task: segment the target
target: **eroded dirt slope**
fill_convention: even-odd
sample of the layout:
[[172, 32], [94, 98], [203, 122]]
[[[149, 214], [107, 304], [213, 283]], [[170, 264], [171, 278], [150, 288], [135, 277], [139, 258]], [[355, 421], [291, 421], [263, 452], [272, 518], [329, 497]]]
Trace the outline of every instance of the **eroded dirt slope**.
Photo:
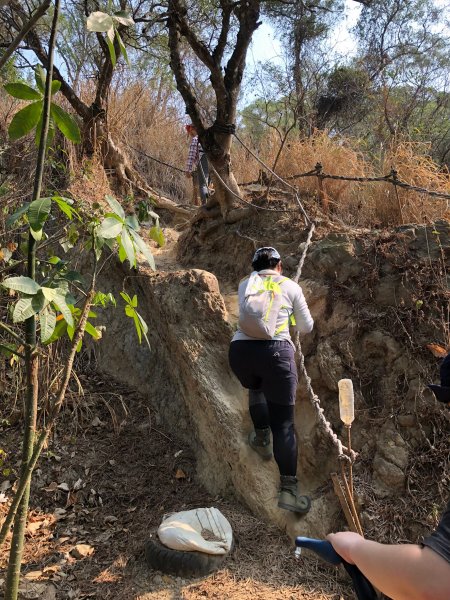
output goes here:
[[[357, 418], [353, 427], [353, 443], [360, 456], [355, 468], [355, 480], [366, 528], [376, 530], [379, 503], [399, 507], [391, 498], [400, 499], [408, 486], [410, 494], [420, 493], [418, 456], [429, 465], [430, 496], [414, 504], [425, 529], [435, 521], [428, 502], [433, 496], [443, 502], [445, 486], [439, 474], [441, 440], [432, 444], [428, 438], [434, 427], [445, 432], [442, 412], [425, 397], [424, 383], [435, 375], [438, 363], [426, 346], [444, 340], [449, 240], [447, 220], [431, 226], [405, 226], [393, 231], [366, 231], [320, 227], [309, 250], [301, 280], [316, 323], [314, 331], [303, 339], [303, 349], [312, 383], [336, 432], [343, 433], [338, 417], [337, 382], [342, 377], [351, 377], [355, 385]], [[276, 508], [277, 474], [275, 463], [263, 464], [247, 447], [246, 438], [249, 426], [245, 395], [228, 368], [227, 352], [237, 308], [233, 291], [239, 277], [248, 271], [248, 261], [257, 245], [274, 244], [282, 251], [287, 274], [294, 273], [306, 234], [298, 220], [284, 220], [276, 226], [269, 220], [233, 228], [225, 225], [205, 240], [194, 227], [178, 239], [178, 259], [186, 268], [153, 274], [142, 268], [137, 276], [126, 280], [139, 295], [142, 314], [150, 326], [152, 351], [133, 351], [119, 319], [107, 324], [107, 337], [124, 340], [125, 355], [113, 344], [104, 344], [98, 358], [100, 366], [112, 376], [127, 377], [157, 406], [164, 424], [175, 428], [196, 453], [198, 479], [212, 492], [231, 494], [249, 506], [253, 513], [293, 534], [320, 536], [343, 525], [340, 511], [330, 485], [330, 472], [338, 470], [335, 449], [317, 427], [316, 413], [300, 384], [297, 408], [297, 424], [300, 441], [299, 473], [303, 489], [313, 497], [313, 510], [301, 520]], [[405, 523], [403, 535], [414, 541], [420, 532], [415, 518]], [[109, 272], [108, 279], [119, 289], [124, 283], [121, 269]], [[443, 480], [449, 476], [444, 468]]]

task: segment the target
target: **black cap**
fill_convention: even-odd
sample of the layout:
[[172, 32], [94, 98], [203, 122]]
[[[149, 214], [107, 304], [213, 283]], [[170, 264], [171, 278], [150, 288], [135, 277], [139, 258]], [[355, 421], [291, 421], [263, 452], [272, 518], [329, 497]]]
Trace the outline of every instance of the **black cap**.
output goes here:
[[262, 247], [256, 250], [252, 260], [252, 263], [256, 261], [259, 257], [262, 252], [266, 252], [268, 260], [269, 259], [281, 259], [281, 257], [278, 251], [273, 247]]
[[449, 404], [450, 402], [450, 353], [444, 359], [441, 365], [440, 369], [440, 373], [441, 385], [429, 384], [428, 386], [433, 392], [437, 400], [441, 402]]

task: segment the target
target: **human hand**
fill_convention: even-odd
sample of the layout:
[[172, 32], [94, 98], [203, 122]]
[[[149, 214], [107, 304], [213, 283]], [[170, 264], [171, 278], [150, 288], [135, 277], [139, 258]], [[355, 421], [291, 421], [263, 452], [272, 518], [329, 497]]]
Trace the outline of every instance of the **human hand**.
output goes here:
[[354, 549], [364, 541], [364, 538], [358, 534], [353, 532], [339, 532], [337, 533], [332, 533], [327, 535], [327, 539], [332, 545], [335, 550], [344, 560], [350, 564], [356, 564], [352, 557]]

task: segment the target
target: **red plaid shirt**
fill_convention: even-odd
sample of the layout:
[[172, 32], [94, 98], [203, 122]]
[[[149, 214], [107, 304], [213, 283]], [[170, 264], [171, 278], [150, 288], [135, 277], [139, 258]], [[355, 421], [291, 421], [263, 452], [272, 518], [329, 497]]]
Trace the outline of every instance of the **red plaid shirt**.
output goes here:
[[198, 139], [198, 135], [192, 138], [192, 140], [189, 149], [187, 162], [186, 169], [189, 173], [193, 172], [196, 168], [200, 159], [200, 151], [202, 151], [201, 146]]

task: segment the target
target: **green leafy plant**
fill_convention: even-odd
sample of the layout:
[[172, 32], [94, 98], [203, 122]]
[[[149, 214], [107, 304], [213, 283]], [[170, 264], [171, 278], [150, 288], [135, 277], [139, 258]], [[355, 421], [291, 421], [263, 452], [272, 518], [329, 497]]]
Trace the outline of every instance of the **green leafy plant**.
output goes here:
[[125, 314], [133, 319], [133, 320], [140, 344], [142, 341], [142, 337], [144, 337], [146, 341], [148, 346], [150, 347], [149, 341], [147, 336], [148, 328], [145, 322], [142, 318], [140, 314], [136, 310], [138, 304], [138, 300], [135, 294], [132, 299], [128, 294], [124, 292], [120, 292], [121, 296], [125, 302]]
[[150, 229], [149, 233], [149, 237], [157, 243], [159, 247], [163, 247], [165, 244], [165, 240], [163, 232], [159, 224], [157, 224]]
[[[8, 129], [9, 139], [17, 140], [36, 128], [36, 143], [38, 144], [41, 136], [43, 117], [44, 89], [46, 74], [39, 64], [35, 69], [36, 89], [22, 82], [7, 83], [4, 88], [8, 94], [18, 99], [32, 101], [15, 114]], [[50, 107], [50, 117], [47, 143], [50, 144], [54, 136], [56, 126], [67, 139], [75, 143], [80, 143], [80, 132], [77, 124], [72, 116], [52, 101]], [[54, 80], [51, 84], [51, 93], [52, 97], [57, 94], [61, 86], [60, 81]]]
[[[24, 429], [20, 470], [15, 493], [0, 530], [0, 545], [4, 542], [14, 523], [5, 588], [4, 600], [17, 600], [32, 475], [64, 402], [68, 384], [72, 374], [75, 355], [80, 348], [86, 333], [98, 341], [102, 336], [102, 329], [91, 322], [98, 316], [90, 309], [97, 304], [103, 307], [116, 303], [112, 294], [96, 292], [96, 279], [103, 254], [117, 251], [121, 261], [128, 259], [131, 268], [137, 264], [136, 254], [141, 253], [153, 268], [153, 257], [138, 232], [140, 227], [136, 217], [126, 215], [119, 202], [110, 196], [106, 199], [112, 211], [93, 215], [74, 208], [73, 200], [56, 195], [48, 196], [42, 193], [46, 151], [57, 127], [68, 140], [80, 142], [80, 133], [75, 120], [51, 100], [62, 84], [52, 80], [54, 53], [61, 0], [55, 0], [46, 61], [48, 70], [46, 74], [40, 66], [35, 69], [36, 89], [22, 82], [6, 84], [5, 89], [12, 97], [30, 102], [15, 114], [9, 128], [9, 139], [18, 139], [35, 129], [38, 151], [31, 200], [7, 218], [7, 227], [12, 228], [18, 222], [28, 224], [28, 235], [22, 233], [17, 252], [26, 252], [26, 258], [15, 260], [13, 267], [25, 264], [25, 274], [4, 278], [0, 285], [7, 293], [8, 319], [0, 321], [0, 328], [8, 339], [6, 343], [0, 344], [0, 350], [15, 360], [23, 360], [27, 382], [24, 403]], [[56, 382], [56, 390], [51, 396], [44, 425], [38, 431], [39, 384], [39, 362], [44, 346], [52, 343], [66, 334], [69, 339], [67, 356]], [[148, 327], [137, 311], [137, 297], [121, 293], [126, 302], [125, 313], [134, 320], [139, 341], [147, 340]], [[89, 284], [85, 285], [85, 277], [70, 267], [72, 258], [83, 251], [91, 253]], [[116, 24], [129, 25], [133, 21], [124, 14], [116, 13], [113, 19], [112, 33], [126, 58], [125, 48], [116, 28]], [[115, 61], [114, 47], [109, 24], [106, 30], [113, 66]], [[63, 229], [47, 236], [44, 230], [49, 221]], [[10, 262], [13, 251], [4, 245], [1, 260]], [[58, 220], [51, 213], [55, 205], [62, 214]], [[58, 243], [67, 256], [59, 257], [55, 248]]]
[[118, 30], [119, 25], [128, 27], [134, 24], [134, 21], [128, 13], [124, 11], [118, 11], [111, 14], [99, 11], [95, 11], [88, 16], [87, 21], [87, 29], [92, 32], [101, 33], [106, 33], [105, 37], [113, 66], [115, 66], [117, 60], [116, 55], [116, 51], [114, 45], [114, 41], [116, 38], [121, 54], [129, 65], [129, 61], [126, 49]]
[[[137, 255], [142, 255], [151, 268], [155, 268], [154, 260], [150, 250], [138, 232], [140, 225], [135, 215], [126, 216], [121, 204], [113, 196], [104, 197], [111, 209], [100, 218], [96, 217], [85, 220], [79, 211], [74, 208], [72, 199], [57, 196], [44, 198], [26, 204], [6, 219], [10, 228], [21, 219], [28, 223], [30, 233], [34, 240], [41, 241], [44, 235], [44, 225], [51, 214], [52, 206], [57, 206], [63, 217], [67, 219], [66, 235], [61, 242], [61, 248], [67, 253], [79, 244], [87, 250], [94, 250], [97, 262], [101, 259], [104, 250], [116, 251], [121, 262], [128, 260], [131, 269], [137, 266]], [[38, 318], [41, 344], [50, 344], [67, 334], [72, 341], [81, 316], [81, 312], [70, 290], [75, 284], [83, 286], [84, 279], [80, 272], [70, 269], [70, 262], [53, 254], [45, 258], [46, 269], [42, 271], [45, 276], [41, 284], [29, 277], [23, 276], [10, 277], [3, 280], [0, 285], [19, 297], [11, 306], [10, 311], [13, 324], [18, 324], [33, 316]], [[127, 303], [125, 310], [126, 315], [133, 318], [139, 342], [144, 338], [148, 344], [147, 333], [148, 329], [143, 319], [136, 311], [137, 297], [131, 299], [122, 295]], [[116, 305], [116, 300], [112, 294], [96, 293], [92, 304], [101, 306]], [[101, 332], [87, 320], [84, 330], [96, 340], [100, 339]], [[9, 354], [15, 349], [8, 346], [0, 350]], [[95, 314], [89, 311], [88, 318], [96, 318]], [[77, 225], [70, 223], [73, 219], [77, 219]], [[156, 221], [158, 216], [152, 213]], [[81, 342], [76, 350], [81, 349]]]
[[[154, 259], [148, 247], [144, 241], [139, 235], [140, 226], [136, 215], [132, 215], [126, 216], [122, 207], [112, 196], [108, 195], [105, 198], [112, 211], [105, 214], [105, 218], [101, 223], [97, 234], [104, 240], [111, 239], [116, 240], [119, 248], [119, 259], [123, 262], [127, 259], [131, 267], [136, 267], [136, 258], [138, 253], [142, 254], [150, 266], [155, 269]], [[151, 211], [150, 215], [159, 225], [159, 218], [157, 214]]]

